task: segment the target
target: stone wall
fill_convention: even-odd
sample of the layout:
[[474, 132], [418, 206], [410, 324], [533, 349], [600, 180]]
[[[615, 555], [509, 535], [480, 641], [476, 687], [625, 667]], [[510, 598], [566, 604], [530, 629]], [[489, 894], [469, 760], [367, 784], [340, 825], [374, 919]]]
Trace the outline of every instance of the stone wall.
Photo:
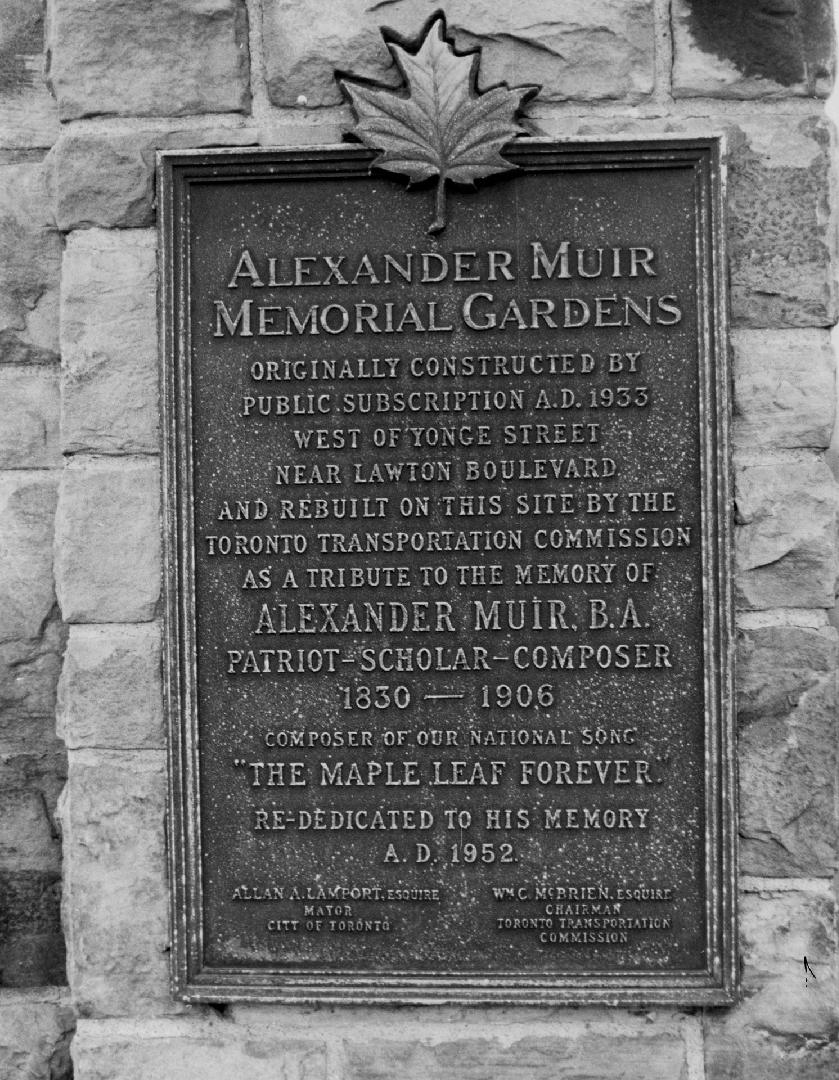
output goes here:
[[[836, 484], [826, 461], [834, 423], [832, 133], [822, 113], [832, 66], [830, 0], [589, 0], [450, 0], [446, 8], [459, 44], [483, 46], [483, 78], [544, 85], [530, 113], [540, 132], [554, 137], [725, 133], [728, 143], [730, 285], [734, 376], [743, 1002], [733, 1010], [710, 1010], [184, 1007], [169, 998], [164, 806], [165, 766], [160, 677], [160, 560], [154, 160], [156, 148], [335, 143], [351, 122], [331, 79], [334, 66], [393, 80], [378, 25], [414, 34], [436, 5], [418, 0], [48, 0], [45, 26], [39, 0], [0, 0], [0, 682], [0, 1076], [58, 1080], [69, 1075], [68, 1036], [77, 1080], [262, 1077], [295, 1080], [618, 1078], [629, 1080], [826, 1080], [839, 1072], [835, 901], [836, 843]], [[61, 851], [67, 990], [56, 908]]]
[[59, 291], [63, 242], [55, 222], [47, 156], [60, 131], [56, 108], [44, 79], [44, 19], [39, 3], [0, 0], [0, 1077], [64, 1077], [69, 1071], [68, 1042], [74, 1019], [66, 990], [64, 943], [60, 922], [61, 845], [55, 805], [66, 778], [66, 754], [55, 729], [56, 689], [67, 635], [55, 597], [53, 566], [54, 520], [62, 467], [60, 434]]

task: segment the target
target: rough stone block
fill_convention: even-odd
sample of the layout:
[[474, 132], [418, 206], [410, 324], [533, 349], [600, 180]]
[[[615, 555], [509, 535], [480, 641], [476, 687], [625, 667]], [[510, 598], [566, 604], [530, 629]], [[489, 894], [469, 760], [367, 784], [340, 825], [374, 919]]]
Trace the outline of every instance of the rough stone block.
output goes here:
[[326, 1080], [326, 1057], [323, 1044], [314, 1040], [285, 1038], [281, 1031], [252, 1031], [221, 1020], [184, 1020], [102, 1021], [81, 1020], [72, 1047], [73, 1057], [80, 1080], [112, 1080], [116, 1077], [141, 1077], [145, 1080], [171, 1080], [176, 1076], [185, 1080], [227, 1080], [238, 1075], [253, 1080]]
[[24, 154], [20, 160], [9, 159], [0, 154], [0, 363], [19, 362], [35, 363], [58, 361], [58, 296], [61, 256], [60, 237], [52, 222], [51, 199], [47, 185], [47, 170], [43, 161]]
[[821, 116], [778, 115], [755, 117], [729, 128], [729, 249], [732, 316], [737, 324], [758, 327], [806, 326], [831, 326], [836, 320], [836, 300], [832, 263], [835, 243], [829, 205], [831, 148], [829, 123]]
[[816, 329], [734, 331], [732, 335], [734, 384], [734, 439], [738, 450], [744, 452], [777, 448], [828, 448], [835, 420], [835, 360], [828, 331]]
[[41, 148], [51, 146], [58, 134], [57, 109], [45, 83], [43, 55], [44, 48], [43, 3], [39, 0], [0, 0], [0, 147]]
[[13, 1080], [70, 1080], [72, 1073], [69, 1045], [74, 1029], [73, 1013], [65, 994], [41, 990], [9, 992], [0, 995], [0, 1076]]
[[67, 231], [84, 227], [123, 228], [151, 226], [155, 223], [154, 200], [155, 154], [157, 150], [226, 146], [252, 145], [258, 141], [254, 129], [227, 127], [166, 130], [147, 129], [105, 133], [67, 130], [62, 134], [51, 154], [56, 196], [56, 217], [59, 228]]
[[246, 7], [244, 0], [150, 0], [140, 5], [131, 0], [53, 0], [47, 37], [51, 58], [49, 76], [62, 121], [92, 115], [180, 115], [246, 110], [249, 104], [249, 74]]
[[66, 622], [108, 622], [149, 621], [154, 617], [160, 593], [160, 545], [158, 463], [153, 459], [136, 458], [108, 459], [75, 460], [64, 470], [56, 518], [56, 590], [63, 615]]
[[82, 1015], [112, 1015], [167, 1011], [178, 1006], [170, 1002], [168, 988], [168, 896], [164, 845], [165, 769], [162, 751], [107, 751], [81, 750], [69, 754], [69, 778], [58, 807], [64, 839], [65, 878], [63, 912], [67, 943], [68, 977], [77, 1006]]
[[46, 468], [59, 466], [62, 462], [59, 434], [59, 374], [57, 365], [40, 366], [0, 365], [0, 401], [4, 404], [0, 413], [0, 468]]
[[61, 313], [62, 379], [62, 435], [65, 451], [152, 452], [157, 450], [158, 401], [155, 234], [148, 231], [132, 230], [112, 232], [96, 229], [69, 235], [63, 267]]
[[[744, 1001], [739, 1013], [730, 1017], [735, 1023], [779, 1035], [817, 1038], [832, 1034], [836, 1024], [835, 1006], [836, 994], [834, 904], [828, 883], [814, 885], [809, 891], [778, 891], [769, 889], [742, 894], [739, 915], [740, 940], [743, 969]], [[806, 956], [814, 977], [805, 971], [802, 960]]]
[[56, 870], [60, 864], [60, 846], [43, 798], [37, 788], [27, 787], [3, 790], [0, 794], [0, 866], [10, 871], [37, 870]]
[[734, 1034], [717, 1030], [711, 1019], [706, 1022], [708, 1029], [705, 1044], [705, 1059], [706, 1077], [715, 1080], [834, 1080], [839, 1070], [839, 1043], [829, 1038], [814, 1040], [791, 1037], [775, 1037], [762, 1032], [740, 1031]]
[[375, 1038], [350, 1042], [346, 1047], [345, 1080], [390, 1080], [397, 1075], [403, 1080], [480, 1080], [492, 1077], [520, 1077], [535, 1080], [631, 1080], [642, 1076], [647, 1080], [678, 1080], [687, 1076], [684, 1044], [678, 1034], [660, 1033], [635, 1037], [623, 1032], [605, 1033], [590, 1030], [578, 1038], [545, 1037], [533, 1036], [503, 1043], [489, 1036], [430, 1043], [422, 1041], [387, 1041]]
[[[66, 776], [66, 751], [54, 733], [54, 717], [18, 717], [0, 716], [0, 790], [11, 803], [21, 792], [21, 802], [28, 797], [34, 801], [31, 808], [10, 809], [6, 822], [0, 823], [3, 850], [7, 853], [23, 845], [23, 836], [12, 826], [11, 818], [17, 814], [31, 816], [36, 834], [43, 839], [46, 851], [44, 862], [34, 859], [33, 854], [24, 845], [18, 865], [39, 868], [57, 866], [58, 830], [52, 815]], [[8, 868], [11, 860], [4, 858], [0, 863]]]
[[832, 607], [836, 565], [836, 517], [837, 487], [828, 467], [819, 457], [805, 460], [742, 467], [735, 472], [736, 529], [735, 546], [736, 570], [735, 582], [736, 602], [741, 609], [756, 609], [779, 607]]
[[[63, 743], [56, 737], [54, 716], [16, 716], [4, 711], [0, 713], [0, 787], [7, 788], [15, 785], [19, 777], [39, 786], [46, 792], [46, 786], [57, 796], [66, 776], [66, 756]], [[61, 778], [45, 786], [45, 779], [59, 773]], [[54, 803], [55, 799], [47, 796], [47, 804]]]
[[[654, 83], [654, 46], [653, 3], [649, 0], [593, 0], [583, 5], [570, 0], [521, 0], [517, 4], [500, 5], [490, 0], [454, 0], [445, 6], [449, 25], [459, 48], [483, 47], [479, 84], [482, 88], [500, 82], [541, 84], [543, 101], [622, 99], [637, 101], [652, 91]], [[349, 0], [339, 5], [325, 5], [318, 0], [266, 0], [262, 17], [269, 98], [275, 105], [292, 106], [302, 95], [310, 107], [335, 104], [342, 100], [334, 75], [335, 68], [396, 84], [400, 81], [378, 29], [383, 23], [405, 36], [415, 38], [433, 9], [420, 0], [398, 0], [383, 7], [367, 0]]]
[[833, 31], [830, 0], [794, 0], [784, 3], [762, 0], [733, 3], [729, 0], [674, 0], [671, 17], [673, 36], [673, 87], [676, 98], [693, 96], [748, 99], [765, 97], [828, 96], [832, 85], [833, 65]]
[[0, 714], [0, 799], [4, 800], [4, 813], [0, 823], [0, 867], [13, 871], [55, 869], [59, 864], [59, 838], [54, 816], [54, 809], [66, 775], [66, 754], [54, 731], [54, 717], [23, 717]]
[[35, 469], [0, 473], [0, 643], [38, 638], [55, 602], [52, 568], [53, 556], [52, 552], [54, 521], [59, 474]]
[[[30, 870], [16, 871], [0, 869], [0, 987], [59, 985], [66, 982], [64, 939], [60, 919], [61, 878], [59, 872]], [[0, 1053], [0, 1075], [2, 1075], [2, 1057]], [[2, 1012], [0, 1008], [0, 1025], [2, 1021]]]
[[66, 632], [55, 604], [43, 625], [39, 637], [0, 643], [0, 726], [7, 717], [50, 717], [54, 714], [56, 692]]
[[58, 731], [69, 748], [88, 746], [128, 749], [162, 747], [164, 743], [161, 672], [161, 644], [159, 627], [153, 623], [133, 625], [105, 625], [75, 626], [71, 628], [61, 676], [58, 701]]
[[740, 862], [742, 872], [770, 876], [830, 876], [836, 864], [837, 839], [834, 819], [837, 747], [835, 724], [836, 703], [837, 634], [834, 628], [776, 627], [740, 631], [738, 655], [738, 704], [740, 780]]

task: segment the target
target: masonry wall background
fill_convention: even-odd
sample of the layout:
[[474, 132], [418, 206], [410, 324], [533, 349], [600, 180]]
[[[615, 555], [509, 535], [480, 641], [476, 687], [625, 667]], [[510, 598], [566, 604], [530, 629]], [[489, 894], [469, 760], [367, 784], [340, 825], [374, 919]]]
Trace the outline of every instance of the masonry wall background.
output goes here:
[[551, 137], [725, 133], [729, 141], [729, 230], [736, 479], [742, 1004], [729, 1010], [184, 1007], [169, 998], [163, 718], [160, 681], [160, 549], [154, 151], [166, 147], [337, 143], [351, 121], [332, 80], [335, 67], [393, 80], [379, 24], [413, 35], [438, 4], [413, 0], [47, 0], [0, 1], [0, 1077], [48, 1080], [77, 1080], [232, 1080], [429, 1080], [613, 1080], [826, 1080], [839, 1072], [835, 898], [836, 848], [837, 486], [826, 460], [835, 421], [834, 361], [828, 331], [836, 320], [832, 159], [835, 149], [821, 100], [830, 90], [832, 39], [829, 0], [517, 0], [452, 0], [445, 6], [460, 46], [483, 46], [482, 81], [542, 82], [542, 96], [529, 110], [535, 127]]

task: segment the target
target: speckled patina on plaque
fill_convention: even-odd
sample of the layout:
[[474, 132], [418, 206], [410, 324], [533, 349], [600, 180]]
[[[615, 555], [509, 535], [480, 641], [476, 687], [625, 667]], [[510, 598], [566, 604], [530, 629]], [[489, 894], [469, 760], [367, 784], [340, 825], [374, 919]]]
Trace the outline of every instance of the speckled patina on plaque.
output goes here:
[[719, 272], [717, 149], [713, 141], [570, 145], [523, 139], [507, 154], [519, 168], [511, 177], [449, 192], [445, 230], [426, 233], [433, 195], [367, 171], [373, 155], [361, 149], [170, 154], [163, 157], [163, 235], [166, 248], [168, 591], [178, 992], [193, 999], [727, 1001], [733, 989], [727, 398]]

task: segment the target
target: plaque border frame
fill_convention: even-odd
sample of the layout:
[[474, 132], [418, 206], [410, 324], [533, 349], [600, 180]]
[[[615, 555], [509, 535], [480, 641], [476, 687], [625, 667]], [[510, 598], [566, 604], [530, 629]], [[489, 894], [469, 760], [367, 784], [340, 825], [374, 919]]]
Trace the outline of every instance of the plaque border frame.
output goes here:
[[724, 136], [715, 134], [702, 137], [519, 139], [504, 154], [519, 166], [557, 171], [597, 164], [604, 168], [694, 166], [696, 203], [700, 458], [706, 752], [705, 761], [706, 970], [700, 971], [534, 973], [511, 972], [471, 973], [230, 967], [201, 970], [202, 926], [197, 711], [195, 694], [194, 545], [192, 518], [190, 372], [189, 320], [178, 315], [189, 310], [189, 186], [194, 182], [283, 177], [294, 179], [367, 175], [375, 153], [350, 143], [333, 146], [225, 148], [158, 151], [157, 163], [160, 360], [162, 409], [162, 484], [164, 583], [163, 683], [167, 728], [168, 798], [167, 823], [171, 940], [171, 992], [184, 1002], [247, 1002], [305, 1004], [445, 1004], [717, 1006], [733, 1005], [738, 997], [737, 921], [736, 774], [733, 706], [734, 642], [732, 587], [732, 482], [731, 478]]

